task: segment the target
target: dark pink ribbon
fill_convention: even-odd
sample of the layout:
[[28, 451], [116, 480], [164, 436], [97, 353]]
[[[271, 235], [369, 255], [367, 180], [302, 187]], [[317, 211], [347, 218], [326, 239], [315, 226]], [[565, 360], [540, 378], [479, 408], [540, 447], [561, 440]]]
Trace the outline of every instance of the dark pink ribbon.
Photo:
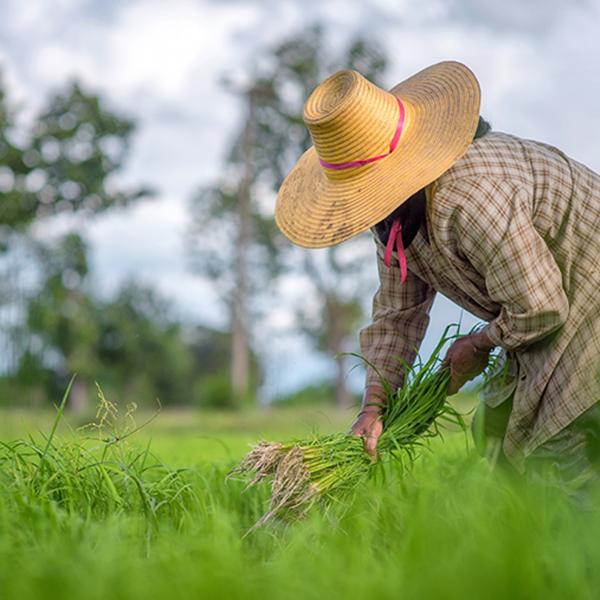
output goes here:
[[335, 170], [341, 170], [363, 166], [372, 163], [388, 156], [395, 150], [399, 141], [403, 129], [405, 114], [405, 110], [402, 101], [397, 96], [396, 98], [399, 108], [399, 115], [396, 129], [389, 146], [389, 150], [387, 153], [371, 157], [366, 159], [337, 163], [330, 163], [321, 159], [319, 161], [322, 166], [328, 169]]
[[407, 275], [407, 263], [402, 238], [402, 227], [399, 219], [395, 219], [393, 222], [385, 250], [384, 257], [384, 263], [387, 268], [391, 268], [391, 263], [394, 244], [396, 245], [398, 259], [401, 275], [401, 285], [405, 282]]

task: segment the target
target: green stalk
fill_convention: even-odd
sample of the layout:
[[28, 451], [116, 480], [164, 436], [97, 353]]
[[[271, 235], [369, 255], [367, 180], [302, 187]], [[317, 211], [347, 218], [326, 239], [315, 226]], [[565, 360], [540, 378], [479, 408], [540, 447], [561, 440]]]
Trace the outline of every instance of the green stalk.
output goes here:
[[[253, 476], [250, 486], [267, 477], [273, 477], [273, 485], [277, 484], [277, 500], [273, 499], [270, 510], [259, 523], [263, 523], [274, 517], [287, 511], [302, 514], [314, 498], [314, 491], [323, 501], [332, 502], [353, 489], [374, 472], [376, 464], [364, 453], [362, 439], [350, 435], [334, 434], [325, 436], [314, 436], [305, 440], [298, 440], [277, 445], [280, 449], [274, 462], [269, 450], [274, 444], [264, 443], [256, 447], [249, 455], [253, 460], [243, 461], [233, 472]], [[450, 333], [451, 325], [445, 331], [429, 359], [424, 363], [418, 359], [414, 368], [408, 369], [404, 385], [399, 389], [394, 391], [385, 379], [380, 380], [388, 398], [382, 414], [383, 431], [378, 444], [379, 461], [393, 459], [401, 465], [412, 464], [426, 439], [440, 435], [438, 420], [452, 423], [464, 428], [462, 416], [446, 402], [450, 374], [449, 369], [439, 370], [441, 362], [440, 355], [446, 343], [459, 335]], [[288, 453], [298, 449], [302, 451], [301, 479], [291, 479], [286, 466], [280, 476], [278, 468]], [[290, 493], [286, 495], [286, 486], [290, 486]], [[261, 448], [266, 453], [262, 459]]]

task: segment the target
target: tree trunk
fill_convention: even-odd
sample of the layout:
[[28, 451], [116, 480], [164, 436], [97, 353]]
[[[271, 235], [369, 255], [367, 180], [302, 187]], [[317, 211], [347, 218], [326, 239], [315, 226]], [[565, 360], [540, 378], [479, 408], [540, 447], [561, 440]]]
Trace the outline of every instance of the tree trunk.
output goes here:
[[337, 407], [341, 409], [347, 409], [352, 407], [353, 403], [352, 396], [348, 389], [346, 384], [345, 357], [337, 353], [336, 356], [336, 366], [335, 389], [335, 399]]
[[251, 239], [251, 205], [252, 167], [252, 149], [254, 142], [254, 99], [251, 91], [248, 95], [248, 116], [244, 130], [242, 154], [243, 158], [243, 173], [238, 195], [238, 233], [236, 247], [235, 270], [235, 285], [232, 312], [231, 382], [231, 388], [236, 404], [248, 394], [250, 382], [250, 355], [248, 325], [248, 299], [247, 264], [246, 260]]
[[74, 380], [68, 400], [68, 406], [71, 411], [78, 414], [85, 414], [89, 407], [89, 387], [84, 380], [78, 377]]
[[240, 304], [234, 308], [234, 314], [232, 326], [231, 369], [231, 388], [234, 395], [236, 404], [247, 394], [249, 388], [250, 374], [250, 357], [248, 337], [244, 320], [240, 313], [244, 306]]
[[343, 354], [344, 350], [344, 338], [343, 334], [344, 324], [344, 317], [343, 313], [340, 309], [340, 304], [334, 294], [328, 294], [326, 298], [326, 308], [325, 313], [328, 321], [327, 326], [328, 345], [335, 361], [335, 401], [338, 408], [346, 409], [352, 406], [352, 397], [348, 390], [346, 383], [346, 373], [345, 368], [346, 362], [346, 358]]

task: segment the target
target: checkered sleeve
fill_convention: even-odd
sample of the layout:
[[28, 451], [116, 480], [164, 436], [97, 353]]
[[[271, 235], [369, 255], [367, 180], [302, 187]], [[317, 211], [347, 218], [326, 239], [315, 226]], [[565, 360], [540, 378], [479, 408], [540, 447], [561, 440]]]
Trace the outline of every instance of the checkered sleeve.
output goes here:
[[501, 308], [498, 317], [489, 324], [487, 331], [493, 342], [508, 350], [520, 349], [540, 340], [558, 329], [568, 319], [569, 303], [563, 286], [561, 272], [546, 243], [534, 227], [532, 200], [528, 188], [503, 179], [481, 178], [465, 179], [453, 182], [436, 194], [436, 212], [445, 212], [445, 225], [454, 237], [458, 254], [468, 260], [484, 277], [488, 294]]
[[405, 282], [401, 283], [400, 271], [397, 263], [388, 269], [383, 262], [383, 248], [377, 240], [377, 261], [380, 284], [373, 300], [371, 323], [360, 331], [360, 343], [362, 356], [373, 366], [367, 365], [366, 386], [380, 384], [380, 375], [387, 379], [392, 387], [399, 387], [403, 380], [403, 363], [412, 364], [415, 358], [429, 322], [429, 312], [436, 292], [426, 283], [409, 270]]

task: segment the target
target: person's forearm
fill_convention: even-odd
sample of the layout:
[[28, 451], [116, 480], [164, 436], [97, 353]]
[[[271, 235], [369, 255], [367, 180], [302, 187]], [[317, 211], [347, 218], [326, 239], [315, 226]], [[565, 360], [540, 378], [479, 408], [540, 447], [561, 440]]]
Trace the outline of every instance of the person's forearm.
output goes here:
[[382, 413], [387, 403], [387, 396], [384, 388], [380, 385], [368, 385], [365, 390], [361, 407], [359, 414], [373, 412], [378, 414]]
[[496, 345], [487, 332], [486, 327], [476, 332], [456, 338], [450, 347], [441, 365], [441, 369], [450, 368], [450, 378], [448, 386], [448, 395], [455, 394], [464, 384], [483, 372], [488, 365], [490, 352]]

